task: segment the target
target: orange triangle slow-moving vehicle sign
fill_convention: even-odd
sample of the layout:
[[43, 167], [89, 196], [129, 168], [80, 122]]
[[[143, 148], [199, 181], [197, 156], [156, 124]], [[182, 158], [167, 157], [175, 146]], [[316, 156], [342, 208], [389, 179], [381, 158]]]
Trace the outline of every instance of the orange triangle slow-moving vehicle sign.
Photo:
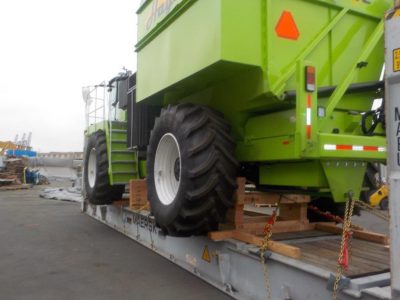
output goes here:
[[291, 12], [287, 11], [283, 11], [283, 12], [275, 28], [275, 30], [278, 36], [282, 38], [294, 40], [298, 40], [300, 33], [296, 23]]

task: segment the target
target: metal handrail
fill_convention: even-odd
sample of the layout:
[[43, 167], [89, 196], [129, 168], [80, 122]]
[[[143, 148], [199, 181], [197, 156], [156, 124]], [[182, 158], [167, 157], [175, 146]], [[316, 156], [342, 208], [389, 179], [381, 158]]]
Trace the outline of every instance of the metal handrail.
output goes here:
[[101, 84], [93, 86], [84, 87], [82, 90], [85, 103], [86, 129], [90, 126], [94, 125], [96, 132], [99, 128], [99, 123], [106, 120], [106, 104], [108, 101], [107, 96], [108, 98], [108, 93], [106, 90], [108, 87], [106, 83], [102, 82]]

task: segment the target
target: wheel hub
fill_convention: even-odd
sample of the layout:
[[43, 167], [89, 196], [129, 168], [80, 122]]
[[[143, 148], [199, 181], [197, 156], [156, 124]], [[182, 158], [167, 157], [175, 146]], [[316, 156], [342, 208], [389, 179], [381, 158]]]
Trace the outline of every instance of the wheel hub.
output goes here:
[[163, 205], [170, 205], [174, 200], [179, 190], [181, 175], [181, 158], [179, 145], [174, 135], [170, 133], [166, 133], [160, 140], [156, 152], [154, 164], [154, 175], [156, 191], [159, 199]]

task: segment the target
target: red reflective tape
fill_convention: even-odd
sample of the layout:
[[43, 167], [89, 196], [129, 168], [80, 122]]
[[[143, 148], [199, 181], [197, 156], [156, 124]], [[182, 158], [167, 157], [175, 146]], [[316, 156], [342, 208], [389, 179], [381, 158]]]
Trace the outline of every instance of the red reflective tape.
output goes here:
[[342, 150], [349, 151], [349, 150], [351, 151], [353, 147], [351, 146], [353, 145], [336, 145], [336, 150]]
[[311, 125], [307, 125], [306, 132], [308, 140], [309, 139], [311, 139], [312, 131]]
[[312, 98], [311, 94], [308, 94], [307, 99], [307, 108], [311, 108], [312, 104]]
[[378, 151], [378, 147], [376, 146], [364, 146], [363, 149], [364, 147], [364, 151]]
[[385, 152], [387, 151], [386, 147], [372, 146], [349, 145], [339, 145], [329, 144], [325, 144], [324, 146], [324, 150], [331, 151], [337, 150], [348, 151], [355, 151], [360, 152], [364, 151], [377, 152]]

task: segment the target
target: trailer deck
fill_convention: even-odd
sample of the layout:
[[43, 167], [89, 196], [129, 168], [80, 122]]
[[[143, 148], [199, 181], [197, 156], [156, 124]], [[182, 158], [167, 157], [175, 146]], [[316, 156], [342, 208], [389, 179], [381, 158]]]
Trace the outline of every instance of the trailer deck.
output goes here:
[[[257, 246], [232, 239], [217, 241], [211, 240], [207, 237], [200, 237], [178, 238], [165, 235], [157, 226], [153, 218], [147, 210], [132, 210], [122, 202], [113, 205], [97, 206], [84, 202], [81, 211], [111, 227], [197, 276], [236, 299], [266, 299], [267, 295], [264, 278], [259, 256], [259, 250]], [[330, 299], [332, 295], [332, 279], [336, 271], [336, 264], [340, 241], [340, 236], [317, 230], [304, 231], [274, 234], [274, 241], [295, 246], [301, 249], [301, 256], [297, 259], [273, 252], [266, 253], [271, 285], [274, 299]], [[353, 239], [351, 266], [340, 283], [342, 288], [339, 299], [390, 299], [390, 283], [389, 250], [383, 245], [379, 243], [357, 239]]]
[[[293, 240], [283, 240], [287, 243], [295, 245], [301, 249], [302, 256], [299, 261], [331, 271], [332, 273], [336, 272], [337, 264], [337, 259], [340, 248], [341, 237], [336, 235], [328, 235], [324, 232], [319, 232], [321, 236], [317, 237], [305, 238], [299, 237]], [[389, 250], [383, 245], [357, 239], [353, 239], [351, 262], [348, 271], [345, 272], [345, 276], [349, 278], [355, 278], [382, 273], [390, 271]], [[278, 240], [276, 235], [273, 239]]]

